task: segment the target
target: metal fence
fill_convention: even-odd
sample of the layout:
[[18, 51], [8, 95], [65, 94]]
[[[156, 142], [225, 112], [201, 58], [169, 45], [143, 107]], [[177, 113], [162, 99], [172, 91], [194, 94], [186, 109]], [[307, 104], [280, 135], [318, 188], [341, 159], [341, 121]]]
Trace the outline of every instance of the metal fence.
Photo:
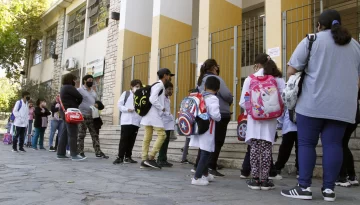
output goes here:
[[197, 58], [197, 38], [166, 47], [159, 50], [159, 67], [163, 68], [167, 68], [171, 70], [171, 72], [175, 74], [175, 76], [172, 81], [174, 85], [174, 94], [171, 99], [171, 109], [175, 117], [176, 115], [177, 109], [180, 104], [182, 99], [188, 95], [189, 90], [195, 87], [196, 78]]
[[122, 91], [126, 90], [130, 86], [130, 82], [135, 79], [139, 79], [144, 85], [148, 84], [149, 72], [150, 57], [150, 53], [146, 53], [134, 56], [133, 56], [124, 60], [123, 61], [123, 80]]
[[243, 21], [242, 25], [232, 27], [215, 32], [210, 34], [209, 43], [209, 57], [216, 59], [216, 60], [220, 66], [220, 75], [227, 84], [227, 85], [234, 95], [234, 102], [231, 108], [233, 113], [232, 120], [236, 120], [241, 111], [238, 108], [238, 103], [241, 93], [241, 87], [245, 78], [249, 75], [256, 56], [259, 53], [264, 52], [265, 44], [265, 17], [257, 17], [255, 18], [247, 19]]

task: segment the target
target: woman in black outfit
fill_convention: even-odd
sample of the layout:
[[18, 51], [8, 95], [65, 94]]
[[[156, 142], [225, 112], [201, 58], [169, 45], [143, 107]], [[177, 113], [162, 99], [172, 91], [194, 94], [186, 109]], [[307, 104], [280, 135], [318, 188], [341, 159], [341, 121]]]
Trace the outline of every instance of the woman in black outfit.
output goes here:
[[[60, 136], [59, 143], [57, 151], [57, 159], [67, 159], [66, 152], [66, 147], [69, 143], [70, 150], [70, 154], [73, 161], [80, 161], [86, 159], [86, 157], [81, 157], [77, 152], [78, 124], [69, 124], [64, 120], [63, 129], [62, 135]], [[78, 108], [81, 103], [83, 99], [82, 95], [79, 93], [75, 87], [75, 82], [77, 79], [77, 77], [70, 73], [63, 76], [62, 83], [62, 87], [60, 91], [60, 97], [65, 110], [69, 108]], [[60, 109], [61, 119], [65, 119], [65, 115], [63, 109]]]

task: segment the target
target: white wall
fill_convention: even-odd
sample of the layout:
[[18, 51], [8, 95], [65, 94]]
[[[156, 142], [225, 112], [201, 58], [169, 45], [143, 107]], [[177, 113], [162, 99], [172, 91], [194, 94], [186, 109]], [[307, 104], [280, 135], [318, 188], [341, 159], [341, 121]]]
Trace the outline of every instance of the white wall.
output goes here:
[[170, 18], [177, 20], [189, 25], [192, 25], [192, 4], [193, 4], [192, 0], [163, 0], [154, 0], [153, 16], [163, 15]]
[[41, 63], [36, 65], [35, 65], [30, 68], [30, 73], [29, 78], [32, 80], [36, 81], [40, 81], [41, 75], [42, 75], [41, 70], [42, 65]]
[[243, 2], [243, 0], [226, 0], [232, 4], [236, 5], [238, 7], [242, 8]]
[[107, 42], [108, 28], [106, 28], [102, 30], [91, 36], [87, 39], [87, 42], [85, 56], [85, 66], [84, 64], [85, 67], [87, 63], [102, 57], [105, 58], [106, 52]]
[[[82, 41], [76, 43], [69, 47], [64, 50], [63, 58], [63, 62], [62, 66], [65, 66], [65, 63], [68, 58], [72, 58], [71, 57], [76, 59], [78, 64], [78, 68], [82, 68], [84, 65], [83, 66], [84, 54], [84, 47], [85, 43], [83, 39]], [[67, 39], [68, 38], [64, 39], [67, 40]]]
[[51, 58], [46, 59], [43, 63], [43, 66], [41, 74], [41, 82], [45, 82], [51, 80], [52, 80], [53, 76], [54, 66], [54, 60]]

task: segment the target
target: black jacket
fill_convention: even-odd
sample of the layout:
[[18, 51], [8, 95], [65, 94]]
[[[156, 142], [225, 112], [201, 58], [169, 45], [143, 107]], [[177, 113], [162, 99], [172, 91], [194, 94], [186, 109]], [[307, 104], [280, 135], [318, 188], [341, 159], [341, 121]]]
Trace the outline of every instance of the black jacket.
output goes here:
[[35, 107], [35, 111], [34, 112], [35, 114], [34, 121], [35, 119], [34, 123], [34, 127], [37, 128], [41, 128], [42, 126], [42, 117], [46, 117], [52, 114], [50, 112], [47, 108], [43, 108], [45, 109], [45, 112], [43, 113], [40, 111], [43, 110], [39, 107]]
[[57, 102], [55, 101], [54, 101], [51, 106], [52, 117], [54, 117], [54, 114], [57, 112], [59, 112], [59, 108], [56, 107]]

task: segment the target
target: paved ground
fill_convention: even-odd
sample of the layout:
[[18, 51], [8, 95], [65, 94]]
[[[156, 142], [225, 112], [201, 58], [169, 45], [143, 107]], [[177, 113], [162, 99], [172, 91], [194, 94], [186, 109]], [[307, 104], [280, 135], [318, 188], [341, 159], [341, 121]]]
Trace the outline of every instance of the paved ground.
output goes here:
[[[244, 180], [239, 180], [239, 170], [224, 170], [225, 177], [217, 180], [206, 187], [190, 186], [190, 165], [175, 164], [175, 167], [161, 170], [141, 170], [138, 165], [124, 165], [118, 166], [112, 165], [113, 157], [107, 160], [95, 158], [93, 153], [88, 153], [89, 159], [84, 162], [60, 161], [55, 159], [55, 153], [50, 153], [46, 151], [34, 151], [29, 149], [27, 153], [10, 153], [11, 146], [0, 144], [0, 205], [40, 205], [44, 204], [59, 205], [76, 205], [80, 204], [101, 205], [170, 205], [178, 204], [195, 205], [233, 205], [249, 204], [253, 205], [268, 204], [276, 205], [289, 204], [295, 205], [300, 204], [326, 204], [320, 194], [320, 181], [316, 181], [313, 189], [315, 198], [312, 202], [288, 199], [280, 196], [280, 190], [285, 187], [293, 185], [297, 182], [292, 175], [283, 180], [275, 182], [277, 189], [270, 191], [254, 191], [247, 188]], [[337, 188], [338, 198], [336, 204], [359, 204], [360, 198], [359, 192], [360, 188]]]

